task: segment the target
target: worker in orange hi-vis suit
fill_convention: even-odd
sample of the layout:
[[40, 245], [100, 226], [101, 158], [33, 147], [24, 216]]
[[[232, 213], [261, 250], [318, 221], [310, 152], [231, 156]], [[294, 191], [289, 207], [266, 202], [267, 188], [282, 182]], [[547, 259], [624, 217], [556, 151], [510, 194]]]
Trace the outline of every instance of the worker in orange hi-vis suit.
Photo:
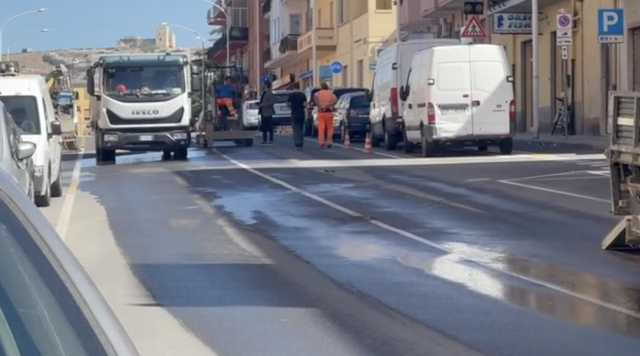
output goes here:
[[318, 121], [318, 140], [321, 148], [331, 148], [333, 141], [334, 128], [333, 123], [333, 113], [334, 107], [337, 101], [337, 98], [329, 88], [328, 84], [325, 81], [321, 86], [321, 90], [316, 93], [314, 97], [314, 102], [318, 109], [317, 117]]

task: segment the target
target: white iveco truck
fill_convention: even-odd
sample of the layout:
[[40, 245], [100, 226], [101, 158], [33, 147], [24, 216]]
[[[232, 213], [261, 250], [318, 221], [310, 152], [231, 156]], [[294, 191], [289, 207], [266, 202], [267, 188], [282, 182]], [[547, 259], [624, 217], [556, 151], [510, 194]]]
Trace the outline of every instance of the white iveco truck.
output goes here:
[[196, 75], [192, 80], [189, 58], [186, 54], [117, 54], [102, 56], [88, 71], [88, 91], [95, 99], [92, 104], [93, 120], [95, 132], [96, 159], [98, 164], [115, 163], [117, 149], [133, 151], [163, 151], [163, 159], [169, 159], [173, 153], [175, 159], [187, 160], [192, 114], [192, 87], [201, 88]]

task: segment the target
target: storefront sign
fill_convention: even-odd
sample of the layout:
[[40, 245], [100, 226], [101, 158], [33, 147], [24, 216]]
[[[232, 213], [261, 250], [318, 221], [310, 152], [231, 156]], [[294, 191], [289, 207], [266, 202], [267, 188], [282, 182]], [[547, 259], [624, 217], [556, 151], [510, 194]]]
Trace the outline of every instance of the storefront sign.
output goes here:
[[493, 31], [496, 34], [531, 34], [532, 28], [532, 15], [529, 13], [499, 13], [494, 16], [493, 22], [494, 26]]

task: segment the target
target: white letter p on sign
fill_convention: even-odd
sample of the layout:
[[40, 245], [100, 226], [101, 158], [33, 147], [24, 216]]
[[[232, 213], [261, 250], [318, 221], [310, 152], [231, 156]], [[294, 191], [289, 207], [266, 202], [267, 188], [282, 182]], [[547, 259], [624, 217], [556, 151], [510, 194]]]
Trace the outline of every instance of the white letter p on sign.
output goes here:
[[604, 15], [604, 19], [603, 26], [604, 32], [608, 32], [609, 31], [609, 27], [617, 24], [619, 20], [619, 17], [617, 13], [613, 12], [605, 12]]

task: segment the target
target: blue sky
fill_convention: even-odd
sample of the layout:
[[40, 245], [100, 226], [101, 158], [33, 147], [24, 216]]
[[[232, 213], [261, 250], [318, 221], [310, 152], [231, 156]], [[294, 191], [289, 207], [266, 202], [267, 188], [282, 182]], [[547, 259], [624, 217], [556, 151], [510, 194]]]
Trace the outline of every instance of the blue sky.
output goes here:
[[[206, 23], [207, 4], [201, 0], [0, 0], [0, 24], [13, 15], [24, 11], [44, 7], [49, 9], [46, 13], [22, 17], [13, 22], [4, 29], [4, 48], [10, 47], [12, 51], [16, 49], [29, 48], [40, 50], [63, 48], [96, 47], [113, 47], [119, 38], [126, 36], [154, 37], [155, 31], [161, 22], [175, 23], [193, 28], [208, 38], [209, 28]], [[199, 47], [201, 43], [194, 39], [194, 35], [179, 29], [174, 28], [177, 38], [178, 46], [187, 47]], [[53, 29], [48, 33], [41, 33], [42, 28]]]

